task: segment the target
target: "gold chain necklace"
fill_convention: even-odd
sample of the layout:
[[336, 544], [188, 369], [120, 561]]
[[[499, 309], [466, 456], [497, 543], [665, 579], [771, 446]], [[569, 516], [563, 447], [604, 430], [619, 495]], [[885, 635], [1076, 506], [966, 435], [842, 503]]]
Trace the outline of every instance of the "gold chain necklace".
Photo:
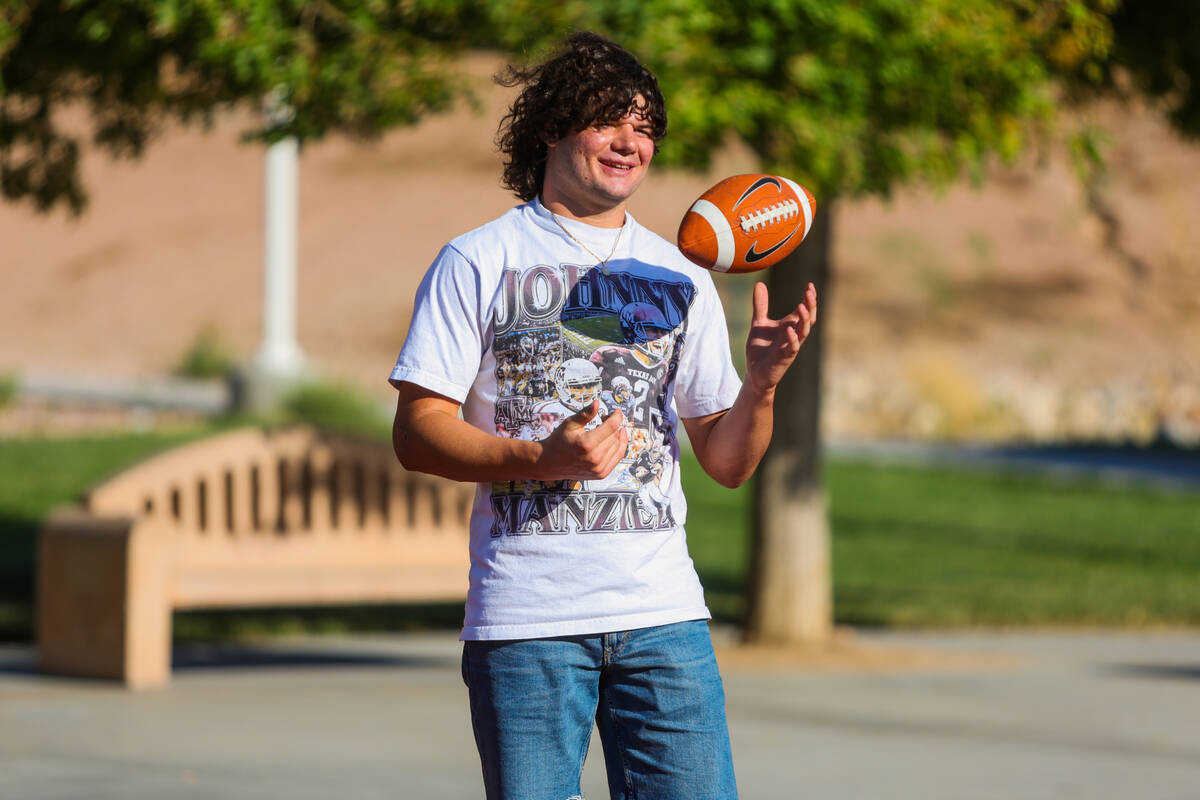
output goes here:
[[607, 261], [612, 258], [615, 253], [624, 230], [624, 222], [618, 230], [618, 233], [614, 240], [613, 246], [607, 257], [601, 258], [568, 230], [566, 228], [559, 219], [558, 215], [550, 211], [552, 217], [561, 230], [573, 241], [582, 248], [599, 263], [605, 276], [610, 273], [607, 267]]

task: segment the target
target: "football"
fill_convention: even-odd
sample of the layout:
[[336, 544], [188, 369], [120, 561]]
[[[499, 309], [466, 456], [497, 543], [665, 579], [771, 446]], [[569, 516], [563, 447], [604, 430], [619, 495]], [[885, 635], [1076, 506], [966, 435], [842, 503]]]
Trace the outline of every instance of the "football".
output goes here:
[[760, 270], [776, 264], [794, 250], [809, 232], [816, 206], [814, 198], [807, 190], [787, 178], [762, 174], [743, 174], [726, 178], [703, 193], [683, 216], [677, 235], [677, 246], [687, 258], [701, 267], [721, 272], [742, 273]]

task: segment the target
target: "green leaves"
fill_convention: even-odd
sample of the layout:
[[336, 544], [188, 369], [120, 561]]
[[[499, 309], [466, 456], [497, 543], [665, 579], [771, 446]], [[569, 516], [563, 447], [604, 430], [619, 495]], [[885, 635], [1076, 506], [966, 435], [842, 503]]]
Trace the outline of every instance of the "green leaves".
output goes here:
[[1115, 0], [465, 0], [0, 0], [0, 186], [8, 198], [31, 199], [41, 209], [65, 203], [78, 212], [86, 200], [75, 167], [78, 144], [53, 124], [53, 109], [83, 101], [92, 111], [94, 139], [115, 154], [138, 155], [164, 116], [194, 119], [224, 104], [259, 101], [280, 90], [295, 113], [282, 125], [259, 125], [246, 135], [269, 140], [288, 135], [314, 139], [336, 130], [367, 137], [445, 109], [468, 92], [451, 59], [466, 46], [499, 48], [533, 61], [571, 29], [589, 28], [607, 33], [638, 54], [657, 74], [669, 103], [671, 127], [659, 159], [701, 169], [733, 135], [755, 150], [765, 168], [788, 173], [822, 197], [886, 192], [910, 179], [940, 184], [981, 170], [990, 158], [1010, 159], [1051, 128], [1057, 104], [1120, 88], [1122, 66], [1141, 92], [1165, 99], [1178, 128], [1200, 136], [1200, 71], [1200, 7], [1190, 0], [1144, 0], [1119, 7]]
[[[1012, 35], [1020, 24], [1010, 4], [977, 0], [827, 4], [808, 0], [750, 0], [737, 4], [737, 14], [717, 13], [720, 24], [707, 31], [692, 31], [692, 40], [679, 48], [691, 57], [657, 60], [653, 53], [646, 56], [657, 70], [676, 117], [681, 110], [676, 85], [689, 83], [688, 73], [714, 69], [720, 76], [716, 90], [703, 97], [684, 95], [686, 101], [704, 104], [713, 123], [728, 125], [756, 150], [767, 167], [789, 173], [821, 196], [886, 192], [892, 184], [917, 177], [936, 182], [946, 182], [993, 153], [1009, 157], [1053, 110], [1044, 87], [1051, 76], [1032, 39]], [[673, 124], [670, 137], [712, 140], [713, 131]], [[694, 148], [665, 149], [667, 159]], [[692, 122], [696, 115], [683, 113], [684, 121]]]
[[1078, 86], [1095, 74], [1111, 50], [1113, 0], [864, 0], [851, 3], [832, 0], [601, 0], [556, 4], [553, 13], [533, 3], [510, 0], [495, 19], [495, 27], [528, 28], [537, 34], [519, 41], [534, 53], [569, 27], [591, 27], [612, 36], [638, 54], [657, 74], [669, 103], [671, 126], [659, 158], [682, 166], [703, 167], [732, 134], [745, 141], [761, 158], [764, 168], [786, 172], [822, 196], [888, 192], [894, 184], [916, 179], [941, 184], [981, 170], [989, 158], [1011, 159], [1032, 141], [1048, 132], [1055, 112], [1053, 82], [1066, 78]]
[[78, 140], [57, 127], [53, 111], [61, 106], [82, 104], [91, 110], [91, 139], [115, 155], [138, 155], [167, 115], [189, 120], [222, 105], [243, 102], [257, 104], [271, 92], [279, 90], [295, 112], [282, 124], [263, 123], [246, 134], [269, 141], [288, 135], [314, 139], [335, 130], [370, 137], [394, 126], [414, 123], [425, 114], [445, 109], [467, 90], [448, 57], [466, 45], [485, 22], [477, 4], [456, 0], [325, 0], [316, 3], [293, 0], [0, 0], [0, 187], [9, 199], [29, 199], [41, 210], [64, 204], [78, 213], [87, 200], [77, 172]]

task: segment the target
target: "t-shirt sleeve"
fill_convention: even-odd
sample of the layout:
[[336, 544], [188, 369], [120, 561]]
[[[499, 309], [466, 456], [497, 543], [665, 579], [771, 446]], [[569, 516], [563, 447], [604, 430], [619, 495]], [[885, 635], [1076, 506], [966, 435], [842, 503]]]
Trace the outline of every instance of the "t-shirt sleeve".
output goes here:
[[413, 383], [452, 399], [460, 404], [464, 402], [477, 375], [483, 350], [484, 330], [480, 305], [481, 289], [479, 272], [471, 262], [450, 244], [441, 250], [418, 287], [409, 331], [388, 381], [396, 388], [403, 381]]
[[720, 412], [732, 407], [741, 387], [741, 382], [732, 363], [726, 321], [721, 301], [710, 276], [703, 272], [697, 284], [697, 296], [689, 310], [686, 338], [678, 369], [674, 394], [677, 411], [681, 418], [691, 418]]

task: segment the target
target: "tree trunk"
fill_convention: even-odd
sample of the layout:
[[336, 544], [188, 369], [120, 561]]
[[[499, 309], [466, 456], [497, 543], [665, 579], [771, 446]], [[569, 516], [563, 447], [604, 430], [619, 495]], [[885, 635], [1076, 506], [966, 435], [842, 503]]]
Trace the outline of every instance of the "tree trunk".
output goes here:
[[806, 241], [789, 257], [769, 271], [770, 316], [777, 319], [795, 309], [810, 281], [818, 288], [819, 318], [797, 359], [776, 392], [773, 440], [759, 467], [755, 487], [753, 545], [745, 635], [748, 640], [762, 642], [817, 643], [828, 640], [832, 631], [832, 600], [829, 529], [826, 494], [823, 487], [819, 425], [824, 334], [830, 319], [829, 269], [831, 203], [826, 203], [816, 214]]

